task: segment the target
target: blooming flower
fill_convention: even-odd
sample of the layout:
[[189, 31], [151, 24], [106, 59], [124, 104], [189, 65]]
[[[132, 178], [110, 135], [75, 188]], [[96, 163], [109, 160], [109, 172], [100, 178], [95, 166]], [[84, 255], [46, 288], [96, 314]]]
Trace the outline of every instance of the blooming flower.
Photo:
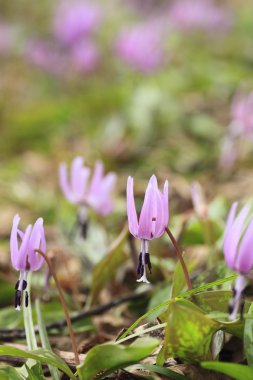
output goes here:
[[96, 67], [98, 63], [99, 59], [99, 52], [98, 48], [95, 43], [89, 40], [83, 40], [83, 41], [79, 43], [74, 46], [70, 53], [70, 55], [71, 67], [73, 64], [75, 68], [78, 72], [82, 72], [87, 73], [93, 71]]
[[252, 135], [253, 131], [253, 91], [248, 94], [249, 95], [237, 94], [235, 97], [231, 107], [231, 114], [232, 120], [231, 127], [233, 131], [236, 135], [243, 133], [247, 136]]
[[163, 235], [168, 224], [169, 217], [168, 190], [168, 181], [165, 181], [163, 194], [160, 190], [159, 192], [156, 176], [154, 174], [150, 179], [146, 191], [144, 200], [139, 219], [138, 221], [134, 199], [133, 184], [133, 178], [128, 176], [127, 189], [127, 210], [130, 233], [136, 238], [141, 240], [141, 251], [139, 257], [139, 264], [137, 270], [137, 274], [141, 276], [138, 282], [142, 281], [148, 283], [146, 272], [146, 264], [151, 274], [151, 266], [148, 249], [149, 241], [155, 238], [158, 238]]
[[62, 1], [56, 9], [54, 20], [54, 32], [57, 39], [62, 43], [67, 45], [71, 45], [79, 40], [88, 36], [97, 28], [100, 22], [101, 16], [99, 8], [95, 5], [91, 3], [84, 1], [76, 1], [72, 2], [66, 1]]
[[130, 29], [124, 31], [120, 34], [116, 43], [116, 52], [120, 58], [128, 64], [143, 72], [149, 72], [157, 69], [161, 67], [164, 62], [165, 54], [164, 49], [162, 45], [163, 40], [160, 26], [157, 24], [148, 22], [150, 23], [138, 25]]
[[90, 169], [84, 166], [82, 157], [76, 157], [73, 161], [71, 167], [70, 179], [68, 178], [67, 167], [66, 163], [62, 163], [59, 168], [60, 184], [62, 191], [67, 199], [72, 203], [93, 208], [97, 213], [104, 216], [110, 213], [113, 208], [113, 202], [111, 198], [111, 194], [116, 180], [116, 174], [111, 172], [104, 176], [103, 172], [104, 172], [103, 164], [100, 160], [96, 162], [94, 171], [90, 182], [88, 186], [88, 180], [90, 173]]
[[214, 32], [212, 31], [217, 31], [226, 30], [231, 24], [231, 17], [229, 13], [224, 9], [214, 4], [212, 0], [177, 0], [171, 5], [169, 12], [169, 19], [171, 23], [175, 28], [185, 30], [199, 29]]
[[[23, 291], [27, 288], [27, 273], [30, 271], [36, 271], [40, 269], [43, 263], [44, 259], [40, 255], [35, 252], [36, 249], [41, 249], [44, 253], [46, 250], [46, 243], [44, 230], [43, 225], [43, 218], [38, 218], [34, 225], [28, 225], [24, 233], [18, 227], [20, 220], [20, 215], [15, 215], [13, 222], [10, 239], [10, 243], [11, 259], [13, 267], [18, 271], [20, 271], [19, 279], [16, 284], [15, 307], [18, 310], [20, 310], [22, 299], [22, 295]], [[25, 301], [26, 307], [28, 304], [28, 294], [26, 290], [25, 295]]]
[[229, 268], [239, 273], [239, 275], [236, 280], [234, 291], [234, 296], [230, 304], [230, 318], [234, 319], [240, 306], [242, 303], [241, 301], [243, 297], [243, 291], [247, 283], [246, 276], [251, 270], [253, 267], [253, 256], [252, 252], [253, 238], [253, 216], [248, 222], [249, 211], [250, 207], [247, 205], [243, 208], [237, 216], [235, 215], [238, 205], [235, 201], [232, 206], [229, 214], [224, 235], [224, 242], [223, 246], [225, 259]]

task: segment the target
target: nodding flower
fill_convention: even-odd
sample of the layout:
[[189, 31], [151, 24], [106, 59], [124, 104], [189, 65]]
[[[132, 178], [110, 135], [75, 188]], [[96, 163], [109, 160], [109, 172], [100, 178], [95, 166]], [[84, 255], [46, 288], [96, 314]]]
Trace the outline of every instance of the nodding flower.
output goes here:
[[20, 272], [19, 279], [16, 284], [15, 289], [16, 289], [15, 298], [15, 308], [19, 311], [21, 306], [23, 293], [25, 290], [25, 305], [28, 306], [28, 302], [27, 281], [27, 275], [29, 271], [36, 271], [40, 269], [43, 264], [44, 260], [36, 251], [36, 249], [41, 249], [44, 253], [46, 250], [46, 243], [42, 217], [37, 219], [34, 225], [28, 225], [24, 233], [18, 227], [20, 220], [20, 215], [15, 215], [13, 222], [10, 239], [10, 245], [11, 259], [14, 269]]
[[243, 309], [243, 305], [244, 291], [247, 284], [247, 276], [253, 267], [253, 217], [249, 218], [250, 205], [246, 205], [239, 213], [236, 217], [236, 213], [238, 205], [236, 201], [232, 206], [229, 213], [224, 236], [224, 242], [223, 247], [225, 260], [229, 268], [239, 273], [239, 275], [236, 280], [233, 292], [233, 298], [230, 302], [229, 309], [230, 319], [235, 320], [238, 311]]
[[139, 220], [137, 216], [134, 198], [133, 185], [133, 178], [128, 176], [127, 187], [127, 209], [129, 228], [130, 233], [136, 238], [141, 240], [141, 251], [139, 257], [139, 262], [137, 270], [137, 274], [141, 277], [136, 281], [149, 283], [146, 274], [146, 264], [151, 274], [151, 264], [148, 251], [149, 241], [153, 239], [161, 237], [164, 233], [168, 225], [169, 217], [168, 181], [165, 181], [163, 194], [158, 188], [157, 180], [154, 174], [150, 179], [146, 190], [143, 204], [140, 215]]

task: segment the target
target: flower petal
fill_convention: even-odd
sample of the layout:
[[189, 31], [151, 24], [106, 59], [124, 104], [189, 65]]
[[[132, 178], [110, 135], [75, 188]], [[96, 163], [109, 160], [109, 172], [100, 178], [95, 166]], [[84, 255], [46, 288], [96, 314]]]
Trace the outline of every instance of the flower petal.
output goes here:
[[19, 270], [19, 268], [17, 268], [17, 264], [19, 255], [18, 238], [17, 234], [18, 232], [18, 225], [20, 221], [20, 217], [17, 213], [14, 217], [13, 222], [10, 239], [10, 245], [11, 259], [13, 267], [17, 270]]
[[28, 259], [31, 271], [35, 271], [39, 269], [42, 265], [44, 261], [43, 257], [39, 254], [35, 252], [35, 249], [41, 249], [45, 254], [46, 246], [45, 237], [43, 225], [43, 219], [39, 218], [35, 223], [32, 230], [29, 242], [29, 246]]
[[75, 198], [73, 195], [72, 190], [70, 187], [68, 180], [67, 166], [66, 163], [62, 163], [59, 167], [59, 172], [60, 186], [63, 193], [67, 200], [72, 203], [76, 203]]
[[144, 202], [142, 208], [140, 216], [139, 223], [138, 237], [142, 239], [152, 240], [155, 236], [155, 226], [157, 219], [157, 184], [156, 177], [152, 176], [147, 187], [145, 194]]
[[21, 243], [18, 256], [17, 265], [16, 265], [18, 270], [27, 270], [27, 260], [29, 249], [29, 241], [32, 229], [32, 225], [28, 225], [25, 231], [23, 239]]
[[134, 198], [133, 185], [133, 178], [129, 176], [128, 178], [127, 185], [127, 213], [128, 217], [129, 229], [130, 233], [134, 236], [137, 237], [138, 231], [138, 222], [135, 204]]
[[249, 207], [247, 204], [240, 212], [238, 216], [236, 218], [234, 222], [233, 221], [235, 210], [235, 205], [231, 210], [231, 214], [229, 214], [228, 223], [228, 228], [225, 232], [225, 238], [223, 247], [224, 249], [224, 256], [228, 266], [232, 269], [234, 269], [234, 268], [236, 257], [237, 250], [239, 242], [242, 232], [244, 223], [246, 218], [249, 211]]
[[253, 265], [253, 217], [250, 222], [243, 237], [235, 260], [235, 269], [239, 272], [243, 274], [246, 274], [252, 269]]

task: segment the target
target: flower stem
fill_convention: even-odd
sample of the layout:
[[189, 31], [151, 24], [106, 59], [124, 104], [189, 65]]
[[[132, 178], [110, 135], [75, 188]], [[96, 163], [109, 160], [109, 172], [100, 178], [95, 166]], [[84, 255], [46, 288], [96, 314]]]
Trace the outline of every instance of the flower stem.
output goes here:
[[192, 288], [192, 286], [188, 271], [185, 263], [183, 258], [179, 247], [176, 240], [173, 235], [169, 228], [167, 227], [165, 230], [169, 237], [174, 247], [179, 261], [180, 261], [184, 274], [188, 289], [191, 290]]
[[37, 345], [36, 336], [35, 336], [33, 320], [32, 315], [31, 301], [30, 294], [31, 274], [31, 272], [28, 273], [27, 284], [27, 289], [28, 297], [29, 301], [27, 307], [25, 304], [25, 300], [23, 296], [23, 308], [22, 306], [23, 312], [24, 324], [28, 349], [31, 350], [35, 350], [38, 348]]
[[36, 253], [37, 251], [44, 259], [45, 260], [54, 279], [56, 287], [57, 288], [61, 303], [64, 311], [67, 324], [72, 345], [72, 348], [75, 358], [76, 365], [79, 365], [80, 363], [75, 336], [73, 332], [72, 326], [66, 303], [64, 297], [61, 287], [58, 280], [57, 276], [50, 259], [49, 259], [45, 253], [38, 249], [36, 249]]

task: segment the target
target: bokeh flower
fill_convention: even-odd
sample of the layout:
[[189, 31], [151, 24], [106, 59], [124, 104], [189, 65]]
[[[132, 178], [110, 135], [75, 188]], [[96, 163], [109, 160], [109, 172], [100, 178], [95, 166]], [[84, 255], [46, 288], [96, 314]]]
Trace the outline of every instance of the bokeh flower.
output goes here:
[[59, 170], [60, 186], [64, 195], [71, 203], [92, 208], [99, 214], [104, 216], [112, 212], [113, 208], [113, 203], [111, 195], [116, 181], [116, 174], [111, 172], [105, 175], [104, 174], [104, 169], [103, 164], [100, 160], [96, 162], [93, 174], [89, 184], [88, 181], [90, 174], [90, 169], [84, 166], [83, 159], [82, 157], [76, 157], [72, 163], [70, 173], [70, 178], [68, 178], [68, 174], [67, 165], [64, 163], [61, 164]]
[[158, 24], [149, 22], [124, 30], [119, 36], [116, 43], [116, 53], [121, 59], [123, 61], [138, 70], [144, 72], [149, 72], [160, 68], [165, 63], [165, 50], [163, 45], [164, 41], [161, 28]]
[[[20, 220], [20, 215], [15, 215], [13, 222], [10, 239], [10, 248], [12, 265], [20, 274], [18, 282], [16, 283], [15, 306], [16, 310], [20, 310], [23, 291], [25, 291], [27, 287], [27, 273], [30, 271], [36, 271], [40, 269], [43, 264], [44, 260], [35, 250], [40, 248], [44, 253], [46, 250], [46, 242], [42, 218], [37, 219], [34, 225], [28, 225], [24, 233], [18, 227]], [[25, 304], [28, 305], [28, 294], [26, 290], [25, 295]]]
[[96, 67], [99, 61], [99, 51], [97, 46], [93, 41], [89, 40], [83, 40], [83, 41], [77, 44], [71, 49], [70, 56], [70, 60], [71, 66], [75, 68], [77, 72], [81, 72], [88, 73], [94, 70]]
[[55, 12], [53, 24], [54, 32], [55, 36], [58, 40], [60, 42], [67, 45], [71, 45], [79, 41], [84, 38], [88, 37], [91, 33], [95, 31], [99, 25], [101, 20], [101, 13], [98, 6], [90, 2], [82, 1], [76, 0], [78, 1], [61, 1], [58, 5]]
[[127, 187], [127, 209], [129, 228], [130, 233], [136, 238], [141, 240], [141, 251], [139, 257], [139, 264], [137, 269], [137, 273], [140, 277], [139, 282], [142, 281], [148, 283], [146, 272], [146, 264], [151, 274], [151, 266], [148, 249], [149, 241], [153, 239], [161, 237], [164, 233], [169, 221], [169, 210], [168, 187], [168, 181], [165, 181], [163, 193], [158, 189], [157, 179], [154, 174], [150, 179], [146, 190], [143, 204], [140, 215], [139, 220], [137, 216], [134, 198], [133, 185], [133, 178], [128, 176]]
[[232, 21], [231, 16], [229, 12], [223, 8], [217, 5], [211, 0], [176, 0], [169, 9], [169, 20], [172, 25], [177, 29], [182, 30], [202, 30], [214, 32], [227, 30], [230, 26]]
[[237, 312], [242, 304], [243, 292], [248, 280], [246, 277], [253, 268], [253, 217], [249, 218], [250, 207], [247, 205], [241, 210], [237, 216], [236, 215], [238, 205], [235, 201], [231, 207], [228, 218], [224, 235], [224, 242], [223, 246], [225, 259], [229, 268], [239, 273], [239, 275], [236, 280], [235, 285], [233, 298], [230, 303], [230, 319], [235, 319]]
[[248, 136], [253, 134], [253, 91], [248, 94], [244, 94], [240, 93], [236, 94], [236, 95], [232, 103], [231, 110], [231, 119], [232, 117], [231, 127], [236, 135], [241, 134], [245, 134], [248, 138]]

